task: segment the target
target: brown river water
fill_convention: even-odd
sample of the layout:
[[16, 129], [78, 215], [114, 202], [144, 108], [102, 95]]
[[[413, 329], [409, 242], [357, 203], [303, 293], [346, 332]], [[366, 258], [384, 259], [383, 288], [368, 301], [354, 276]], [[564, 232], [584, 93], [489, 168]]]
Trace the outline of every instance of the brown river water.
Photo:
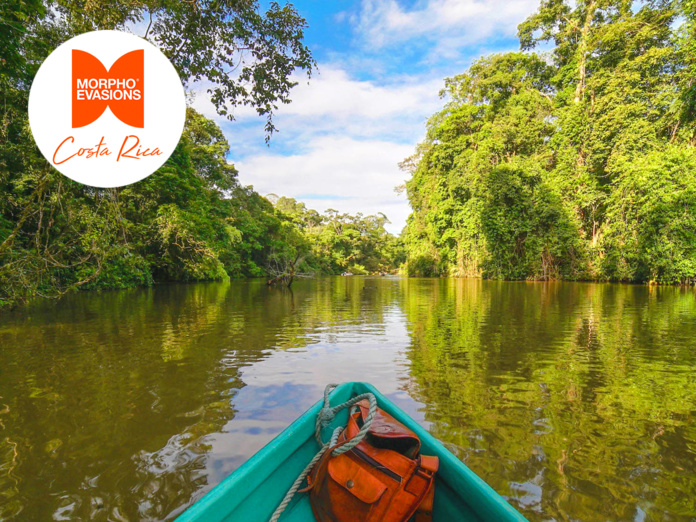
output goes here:
[[292, 290], [268, 288], [260, 281], [161, 286], [149, 289], [73, 295], [0, 315], [0, 519], [31, 521], [58, 520], [171, 520], [222, 480], [320, 398], [326, 383], [359, 380], [371, 382], [408, 412], [530, 520], [696, 520], [696, 290], [680, 288], [573, 283], [490, 282], [477, 280], [340, 277], [296, 281]]

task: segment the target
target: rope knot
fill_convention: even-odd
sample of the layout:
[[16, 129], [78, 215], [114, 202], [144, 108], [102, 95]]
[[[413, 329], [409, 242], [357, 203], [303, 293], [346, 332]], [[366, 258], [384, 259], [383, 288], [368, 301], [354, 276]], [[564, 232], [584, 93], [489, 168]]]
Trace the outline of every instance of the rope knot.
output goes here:
[[325, 406], [319, 411], [317, 419], [318, 423], [323, 427], [327, 426], [328, 424], [332, 422], [335, 417], [335, 413], [333, 409]]

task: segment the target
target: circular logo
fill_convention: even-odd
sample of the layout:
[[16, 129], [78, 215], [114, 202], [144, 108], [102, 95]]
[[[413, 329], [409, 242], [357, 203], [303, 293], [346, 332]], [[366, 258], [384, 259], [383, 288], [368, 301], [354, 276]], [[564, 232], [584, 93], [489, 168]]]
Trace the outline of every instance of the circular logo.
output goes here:
[[33, 136], [41, 152], [52, 165], [65, 176], [83, 184], [96, 187], [118, 187], [134, 183], [145, 178], [161, 167], [173, 152], [182, 134], [186, 113], [185, 94], [176, 70], [163, 53], [147, 41], [131, 34], [115, 31], [95, 31], [74, 37], [54, 50], [40, 67], [32, 84], [29, 99], [29, 120]]

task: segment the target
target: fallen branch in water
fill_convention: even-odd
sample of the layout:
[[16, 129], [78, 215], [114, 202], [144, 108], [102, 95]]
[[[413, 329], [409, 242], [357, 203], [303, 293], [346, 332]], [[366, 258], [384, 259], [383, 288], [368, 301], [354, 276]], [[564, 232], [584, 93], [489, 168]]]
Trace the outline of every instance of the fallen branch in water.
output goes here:
[[301, 265], [305, 258], [298, 253], [293, 260], [289, 260], [279, 261], [276, 256], [272, 256], [272, 263], [267, 268], [267, 273], [273, 277], [266, 282], [270, 286], [280, 284], [290, 288], [295, 278], [306, 277], [311, 277], [313, 274], [297, 272], [297, 268]]

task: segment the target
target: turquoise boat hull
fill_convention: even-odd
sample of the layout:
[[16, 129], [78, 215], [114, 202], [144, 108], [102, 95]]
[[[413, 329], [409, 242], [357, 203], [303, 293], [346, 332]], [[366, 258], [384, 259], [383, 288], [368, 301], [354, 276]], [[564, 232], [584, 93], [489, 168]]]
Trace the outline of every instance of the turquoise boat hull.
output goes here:
[[[267, 521], [296, 478], [320, 448], [314, 437], [315, 419], [323, 404], [319, 401], [250, 459], [177, 518], [177, 522]], [[436, 476], [433, 521], [525, 521], [524, 517], [409, 416], [369, 384], [356, 382], [339, 385], [330, 395], [331, 405], [339, 404], [360, 393], [370, 392], [375, 395], [379, 406], [420, 436], [423, 454], [436, 455], [440, 458], [440, 467]], [[281, 521], [314, 521], [307, 494], [297, 494], [282, 516]], [[323, 440], [328, 440], [334, 427], [347, 423], [347, 410], [343, 410], [323, 433]]]

